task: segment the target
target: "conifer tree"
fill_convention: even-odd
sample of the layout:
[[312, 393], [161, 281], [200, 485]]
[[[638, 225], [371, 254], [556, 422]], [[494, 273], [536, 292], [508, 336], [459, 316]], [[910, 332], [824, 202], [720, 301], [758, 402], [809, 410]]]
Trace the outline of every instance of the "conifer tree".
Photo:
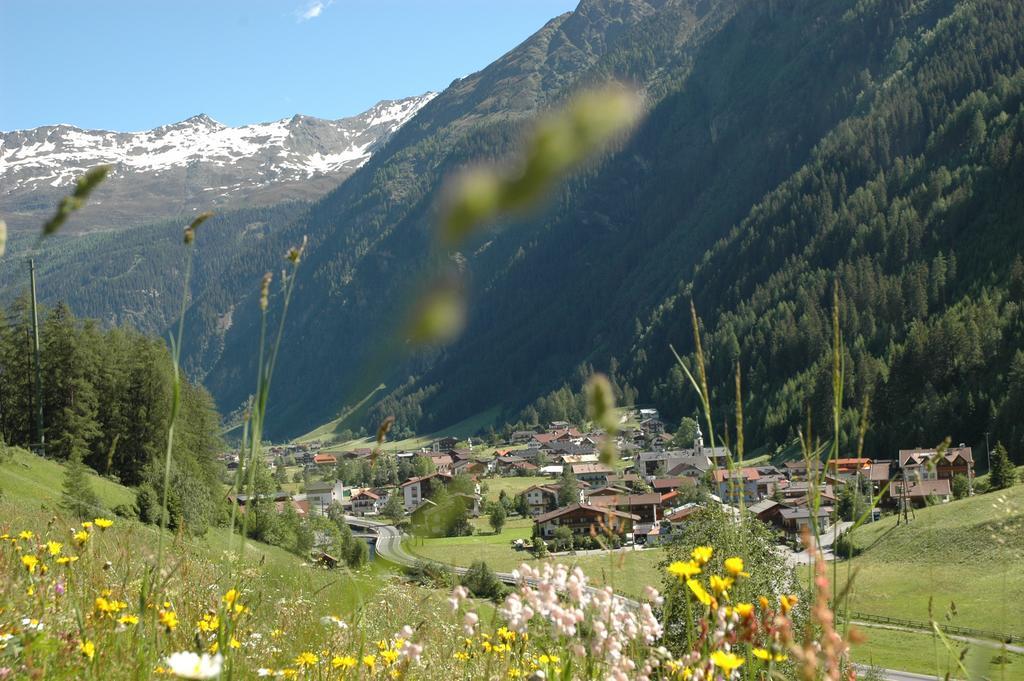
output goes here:
[[99, 499], [93, 490], [88, 479], [87, 470], [79, 455], [74, 455], [65, 467], [65, 473], [60, 506], [69, 513], [81, 519], [87, 519], [97, 516], [100, 509]]
[[992, 455], [992, 461], [990, 475], [990, 484], [992, 490], [1003, 489], [1013, 486], [1016, 482], [1016, 471], [1002, 442], [997, 443]]

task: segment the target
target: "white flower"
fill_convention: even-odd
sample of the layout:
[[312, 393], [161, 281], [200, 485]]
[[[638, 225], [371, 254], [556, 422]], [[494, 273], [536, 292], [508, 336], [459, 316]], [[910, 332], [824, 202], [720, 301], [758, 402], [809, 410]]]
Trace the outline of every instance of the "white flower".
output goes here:
[[176, 652], [165, 658], [164, 664], [170, 672], [179, 677], [190, 679], [212, 679], [220, 676], [223, 660], [223, 656], [219, 653], [213, 656], [206, 654], [199, 655], [193, 652]]
[[331, 615], [329, 616], [325, 616], [321, 618], [321, 624], [328, 627], [334, 627], [343, 630], [348, 628], [346, 623], [341, 618]]

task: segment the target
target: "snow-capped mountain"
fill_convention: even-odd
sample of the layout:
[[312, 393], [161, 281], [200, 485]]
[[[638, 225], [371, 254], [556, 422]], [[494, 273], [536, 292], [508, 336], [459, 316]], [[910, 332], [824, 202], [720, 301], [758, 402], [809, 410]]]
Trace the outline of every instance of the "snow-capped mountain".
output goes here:
[[359, 167], [437, 93], [427, 93], [420, 96], [381, 102], [357, 116], [331, 121], [302, 115], [267, 123], [230, 128], [204, 115], [144, 132], [125, 133], [82, 129], [69, 125], [46, 126], [27, 130], [0, 133], [0, 215], [14, 228], [36, 228], [83, 172], [102, 163], [112, 165], [111, 175], [73, 224], [77, 229], [114, 228], [195, 211], [255, 204], [263, 205], [291, 199], [311, 199], [326, 193]]

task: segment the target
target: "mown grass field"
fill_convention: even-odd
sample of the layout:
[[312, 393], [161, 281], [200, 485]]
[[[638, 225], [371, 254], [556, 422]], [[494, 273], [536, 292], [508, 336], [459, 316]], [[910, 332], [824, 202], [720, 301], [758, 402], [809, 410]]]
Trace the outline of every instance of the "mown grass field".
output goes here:
[[909, 524], [897, 525], [895, 515], [860, 528], [852, 535], [863, 553], [848, 564], [842, 563], [837, 567], [840, 588], [846, 583], [848, 568], [853, 574], [849, 608], [853, 611], [924, 621], [929, 619], [929, 603], [938, 619], [955, 603], [956, 614], [952, 624], [1024, 636], [1024, 617], [1019, 609], [1024, 600], [1024, 496], [1024, 484], [1012, 488], [916, 511]]
[[947, 672], [951, 673], [951, 678], [964, 678], [955, 661], [965, 649], [963, 663], [974, 678], [987, 678], [996, 681], [1019, 681], [1024, 678], [1024, 656], [1008, 652], [1004, 665], [995, 659], [1001, 652], [990, 647], [953, 641], [953, 651], [948, 650], [936, 636], [926, 633], [909, 632], [870, 627], [858, 627], [867, 638], [865, 643], [852, 647], [852, 657], [855, 662], [890, 669], [898, 669], [932, 675], [943, 675]]

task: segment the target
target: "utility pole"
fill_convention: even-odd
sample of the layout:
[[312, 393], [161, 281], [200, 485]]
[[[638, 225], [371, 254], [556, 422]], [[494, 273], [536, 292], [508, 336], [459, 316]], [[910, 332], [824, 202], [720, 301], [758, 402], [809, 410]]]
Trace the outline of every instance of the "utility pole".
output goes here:
[[34, 262], [34, 258], [28, 258], [30, 278], [32, 329], [32, 338], [34, 362], [36, 441], [38, 455], [45, 456], [45, 440], [43, 418], [39, 333]]
[[989, 445], [989, 431], [985, 431], [986, 443], [986, 449], [988, 468], [988, 472], [991, 473], [991, 449]]

